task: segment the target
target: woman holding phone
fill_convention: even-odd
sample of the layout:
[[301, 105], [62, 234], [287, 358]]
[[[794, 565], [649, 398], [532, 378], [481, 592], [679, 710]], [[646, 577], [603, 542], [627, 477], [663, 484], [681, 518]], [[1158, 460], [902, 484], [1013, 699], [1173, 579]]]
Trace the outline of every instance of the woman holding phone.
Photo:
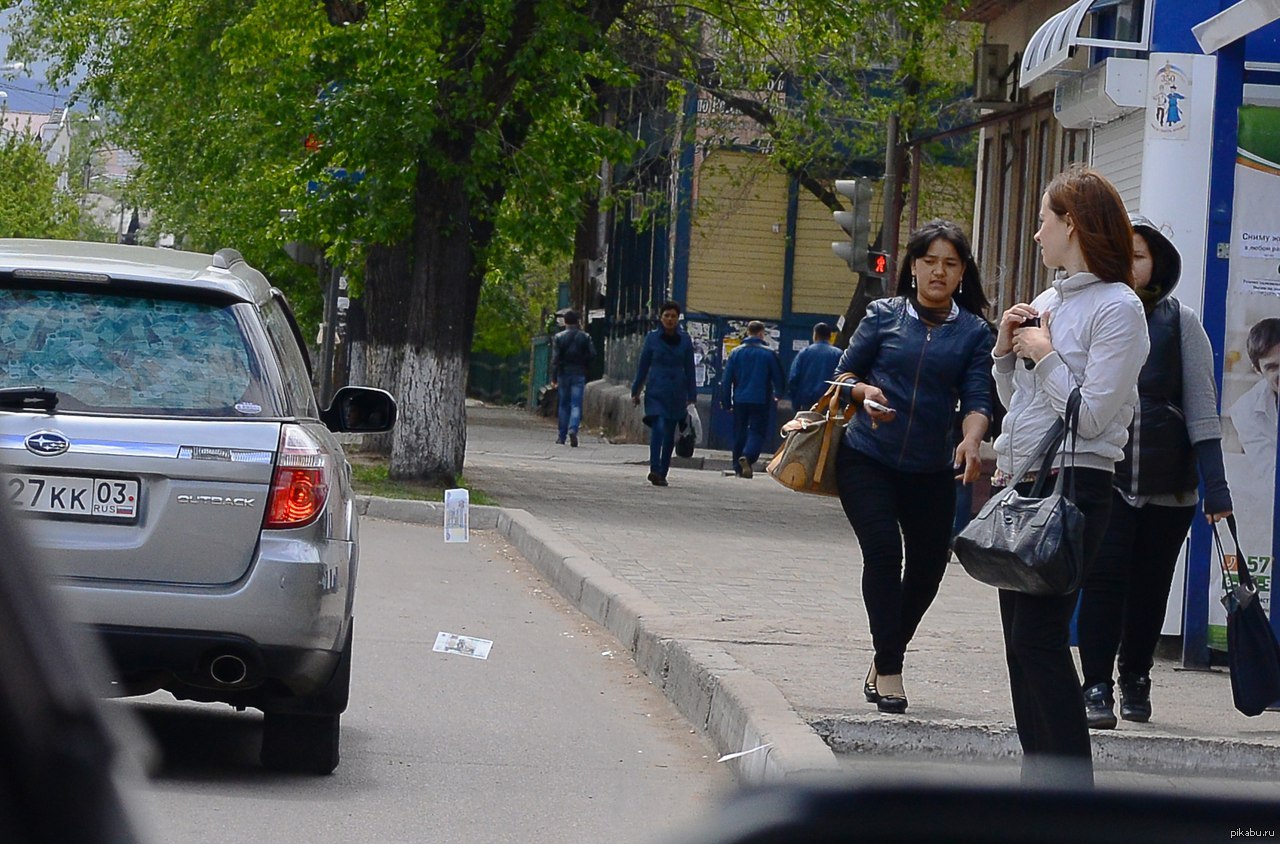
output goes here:
[[[993, 371], [1000, 400], [1008, 409], [997, 443], [997, 484], [1034, 461], [1039, 443], [1064, 415], [1069, 396], [1078, 387], [1081, 397], [1078, 428], [1069, 465], [1060, 453], [1056, 464], [1084, 517], [1084, 562], [1086, 579], [1109, 521], [1114, 465], [1121, 459], [1138, 398], [1137, 379], [1150, 347], [1143, 308], [1133, 288], [1133, 230], [1115, 186], [1093, 169], [1079, 166], [1054, 177], [1042, 197], [1039, 229], [1035, 235], [1045, 267], [1060, 271], [1050, 287], [1028, 303], [1017, 303], [1003, 313], [993, 354]], [[1023, 780], [1087, 788], [1093, 781], [1091, 749], [1080, 682], [1069, 648], [1069, 626], [1078, 594], [1042, 596], [1000, 589], [999, 602], [1016, 726], [1023, 751]], [[1033, 477], [1019, 485], [1020, 494], [1030, 494]]]
[[[848, 394], [860, 410], [848, 426], [837, 457], [837, 480], [842, 506], [859, 542], [863, 558], [862, 590], [874, 648], [873, 662], [864, 682], [864, 696], [883, 712], [902, 713], [908, 705], [902, 677], [905, 650], [937, 592], [949, 558], [957, 476], [972, 484], [980, 472], [979, 446], [993, 412], [988, 372], [993, 336], [983, 314], [988, 304], [967, 238], [955, 223], [935, 219], [918, 228], [907, 241], [895, 297], [872, 302], [836, 367], [836, 378], [848, 381]], [[963, 422], [961, 443], [953, 445], [953, 419], [958, 403]]]

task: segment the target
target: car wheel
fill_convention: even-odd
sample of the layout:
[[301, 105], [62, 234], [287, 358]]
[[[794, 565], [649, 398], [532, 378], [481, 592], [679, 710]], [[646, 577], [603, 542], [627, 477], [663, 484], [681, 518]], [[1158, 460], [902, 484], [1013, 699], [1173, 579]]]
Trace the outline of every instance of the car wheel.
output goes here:
[[260, 758], [263, 767], [275, 771], [294, 773], [331, 774], [339, 764], [340, 715], [312, 715], [273, 713], [267, 712], [264, 717], [263, 741]]

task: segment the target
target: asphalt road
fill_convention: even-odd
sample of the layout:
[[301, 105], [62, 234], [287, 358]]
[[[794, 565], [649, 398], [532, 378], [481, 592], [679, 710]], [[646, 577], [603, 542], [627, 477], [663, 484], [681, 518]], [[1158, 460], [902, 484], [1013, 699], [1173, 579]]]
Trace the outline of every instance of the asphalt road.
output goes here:
[[[357, 601], [357, 630], [351, 705], [343, 719], [342, 763], [332, 776], [316, 778], [267, 773], [257, 765], [262, 720], [257, 712], [237, 713], [225, 706], [178, 703], [163, 694], [113, 704], [139, 712], [156, 737], [164, 759], [145, 798], [160, 842], [467, 842], [554, 843], [659, 841], [709, 813], [735, 786], [711, 748], [648, 682], [613, 638], [571, 608], [498, 535], [473, 532], [470, 544], [444, 544], [439, 529], [365, 519]], [[441, 630], [494, 641], [487, 660], [432, 651]]]

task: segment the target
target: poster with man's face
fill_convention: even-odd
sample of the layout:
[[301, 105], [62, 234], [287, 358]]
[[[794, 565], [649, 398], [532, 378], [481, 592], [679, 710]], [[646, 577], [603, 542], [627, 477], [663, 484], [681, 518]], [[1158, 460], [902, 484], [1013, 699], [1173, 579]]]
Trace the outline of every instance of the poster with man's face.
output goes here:
[[[1280, 109], [1243, 107], [1240, 114], [1240, 139], [1236, 170], [1222, 391], [1223, 447], [1226, 470], [1247, 564], [1258, 585], [1264, 608], [1270, 611], [1273, 560], [1272, 553], [1278, 425], [1277, 399], [1280, 394], [1280, 206], [1274, 199], [1280, 195], [1280, 143], [1275, 132], [1280, 126]], [[1225, 650], [1225, 612], [1218, 600], [1222, 592], [1216, 568], [1211, 579], [1209, 639], [1213, 647]], [[1242, 563], [1232, 554], [1228, 567]]]

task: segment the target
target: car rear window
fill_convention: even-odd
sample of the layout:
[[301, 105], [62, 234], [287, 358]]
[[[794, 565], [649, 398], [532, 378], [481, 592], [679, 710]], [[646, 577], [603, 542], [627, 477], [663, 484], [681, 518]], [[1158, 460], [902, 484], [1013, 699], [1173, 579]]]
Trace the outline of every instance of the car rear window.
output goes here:
[[254, 351], [243, 332], [235, 307], [202, 302], [64, 290], [0, 288], [0, 387], [42, 386], [59, 392], [59, 410], [194, 416], [259, 416], [272, 414]]

